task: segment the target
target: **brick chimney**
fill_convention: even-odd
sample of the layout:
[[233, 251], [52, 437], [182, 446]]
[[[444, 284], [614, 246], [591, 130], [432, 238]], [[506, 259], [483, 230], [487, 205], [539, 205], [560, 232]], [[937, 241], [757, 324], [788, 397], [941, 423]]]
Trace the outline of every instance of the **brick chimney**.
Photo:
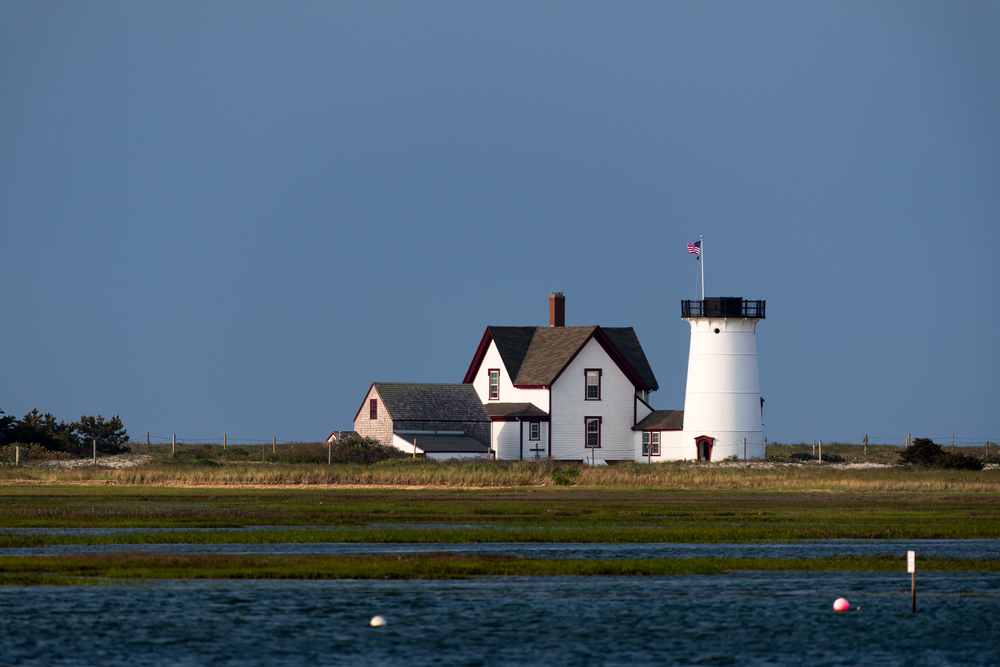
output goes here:
[[565, 297], [562, 292], [553, 291], [549, 299], [549, 303], [550, 327], [565, 327]]

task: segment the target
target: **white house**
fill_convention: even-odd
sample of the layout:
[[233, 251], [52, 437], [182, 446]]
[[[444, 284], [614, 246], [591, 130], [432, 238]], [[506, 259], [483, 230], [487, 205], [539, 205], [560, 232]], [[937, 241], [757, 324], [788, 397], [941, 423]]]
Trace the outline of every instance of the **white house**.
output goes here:
[[488, 326], [463, 381], [473, 386], [492, 420], [491, 445], [498, 459], [510, 460], [540, 458], [601, 462], [638, 460], [641, 437], [632, 428], [652, 412], [648, 394], [659, 386], [632, 327], [565, 326], [565, 299], [560, 292], [550, 296], [550, 327], [520, 327]]

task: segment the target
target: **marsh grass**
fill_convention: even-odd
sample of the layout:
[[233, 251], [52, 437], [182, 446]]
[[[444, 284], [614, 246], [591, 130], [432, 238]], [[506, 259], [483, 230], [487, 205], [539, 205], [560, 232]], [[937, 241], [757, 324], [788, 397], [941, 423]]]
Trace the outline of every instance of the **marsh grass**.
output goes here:
[[1000, 470], [967, 471], [914, 469], [907, 467], [857, 468], [811, 463], [800, 464], [746, 463], [708, 464], [692, 462], [634, 463], [593, 467], [572, 463], [548, 462], [439, 462], [407, 459], [389, 460], [374, 464], [344, 463], [337, 464], [273, 463], [195, 458], [167, 462], [160, 460], [129, 468], [117, 469], [86, 467], [66, 470], [45, 465], [0, 468], [0, 483], [15, 482], [217, 486], [344, 486], [490, 488], [506, 488], [569, 485], [591, 487], [656, 487], [683, 490], [701, 489], [730, 490], [893, 492], [927, 492], [995, 493], [1000, 491]]
[[[741, 558], [642, 559], [623, 560], [532, 559], [509, 556], [469, 556], [444, 553], [338, 556], [251, 556], [211, 554], [185, 555], [150, 553], [119, 553], [115, 554], [0, 558], [0, 583], [6, 585], [105, 583], [150, 579], [457, 579], [488, 576], [623, 576], [710, 575], [736, 571], [835, 571], [886, 572], [905, 570], [905, 561], [893, 555], [843, 556], [809, 559]], [[922, 571], [979, 571], [1000, 572], [1000, 559], [978, 559], [920, 558], [918, 567]]]
[[[0, 547], [82, 544], [352, 542], [710, 542], [779, 541], [806, 539], [1000, 538], [1000, 507], [996, 493], [752, 491], [560, 486], [495, 489], [268, 488], [11, 485], [0, 496]], [[142, 531], [92, 535], [52, 532], [40, 534], [2, 529], [18, 527], [147, 529]], [[253, 530], [220, 530], [245, 527]]]

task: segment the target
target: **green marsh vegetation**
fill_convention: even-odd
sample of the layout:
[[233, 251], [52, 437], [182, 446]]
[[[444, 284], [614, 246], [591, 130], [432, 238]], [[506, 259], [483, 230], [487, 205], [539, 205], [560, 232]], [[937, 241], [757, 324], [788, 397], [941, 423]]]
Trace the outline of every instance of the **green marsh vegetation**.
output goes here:
[[[598, 560], [588, 559], [533, 559], [510, 556], [469, 556], [441, 553], [334, 556], [255, 556], [208, 554], [187, 555], [134, 553], [0, 558], [0, 585], [79, 584], [99, 584], [146, 579], [455, 579], [488, 576], [628, 576], [709, 575], [737, 571], [821, 571], [900, 572], [905, 566], [905, 559], [890, 555], [824, 557], [812, 559], [740, 558], [643, 559]], [[918, 567], [922, 571], [979, 571], [1000, 572], [1000, 559], [972, 559], [920, 558]]]
[[[382, 543], [535, 542], [743, 542], [811, 539], [1000, 538], [1000, 505], [995, 489], [992, 493], [681, 490], [657, 488], [547, 487], [499, 489], [424, 489], [246, 488], [52, 485], [6, 485], [0, 498], [0, 547], [39, 546], [54, 544], [247, 543], [337, 542]], [[93, 535], [30, 533], [3, 529], [24, 528], [141, 528], [145, 531]]]

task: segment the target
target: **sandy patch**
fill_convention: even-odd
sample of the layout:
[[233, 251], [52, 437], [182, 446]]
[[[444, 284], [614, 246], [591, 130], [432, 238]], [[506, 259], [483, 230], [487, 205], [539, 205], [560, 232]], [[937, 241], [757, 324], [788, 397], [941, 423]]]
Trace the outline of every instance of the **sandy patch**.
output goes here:
[[[130, 453], [112, 456], [98, 456], [96, 467], [108, 469], [124, 469], [138, 466], [152, 459], [153, 454]], [[72, 469], [84, 467], [94, 467], [94, 457], [84, 458], [53, 461], [43, 464], [53, 468]]]

